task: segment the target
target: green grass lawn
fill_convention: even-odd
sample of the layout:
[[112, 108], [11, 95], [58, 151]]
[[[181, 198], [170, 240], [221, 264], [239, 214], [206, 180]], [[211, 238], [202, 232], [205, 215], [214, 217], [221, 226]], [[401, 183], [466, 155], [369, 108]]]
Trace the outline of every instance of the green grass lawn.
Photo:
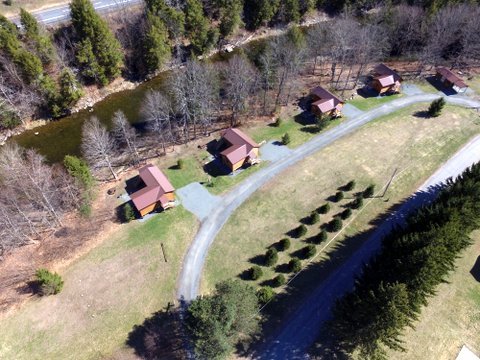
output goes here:
[[203, 164], [206, 162], [209, 155], [207, 151], [201, 151], [196, 155], [190, 155], [183, 158], [182, 159], [184, 163], [182, 170], [177, 168], [177, 160], [173, 161], [167, 163], [167, 166], [163, 170], [165, 174], [175, 188], [180, 188], [189, 184], [193, 182], [203, 182], [208, 179], [208, 175], [204, 172], [203, 168]]
[[[167, 303], [176, 301], [175, 286], [184, 254], [198, 227], [196, 219], [181, 206], [157, 215], [145, 223], [136, 222], [117, 226], [110, 237], [104, 240], [100, 245], [68, 267], [60, 272], [65, 282], [63, 291], [55, 296], [33, 299], [19, 310], [2, 319], [0, 326], [0, 359], [91, 359], [110, 358], [114, 355], [133, 353], [131, 349], [125, 348], [125, 342], [134, 325], [140, 324], [153, 313], [165, 307]], [[160, 243], [164, 244], [168, 263], [164, 261]]]
[[[219, 281], [238, 276], [253, 265], [252, 259], [265, 253], [266, 249], [284, 237], [287, 232], [299, 225], [299, 220], [324, 203], [329, 196], [334, 195], [338, 187], [353, 179], [357, 182], [357, 190], [362, 190], [370, 183], [376, 184], [378, 190], [389, 180], [396, 168], [403, 172], [392, 185], [384, 199], [375, 199], [360, 211], [354, 211], [354, 217], [346, 230], [329, 248], [349, 236], [370, 228], [369, 222], [389, 207], [412, 193], [437, 168], [480, 129], [472, 120], [476, 115], [470, 110], [448, 106], [439, 118], [431, 119], [419, 118], [411, 115], [428, 105], [417, 105], [379, 119], [363, 127], [351, 135], [336, 142], [325, 149], [287, 170], [259, 190], [233, 214], [218, 236], [209, 252], [202, 282], [202, 291], [209, 291]], [[309, 237], [318, 234], [320, 225], [328, 222], [352, 197], [349, 193], [340, 204], [333, 204], [329, 214], [320, 216], [320, 224], [310, 226], [307, 234], [304, 238], [292, 241], [292, 249], [279, 255], [279, 264], [286, 263], [297, 250], [305, 246]], [[255, 283], [260, 284], [276, 276], [275, 269], [264, 267], [264, 276]], [[321, 256], [317, 257], [316, 262], [329, 258], [329, 249]]]
[[438, 90], [433, 86], [425, 79], [414, 79], [416, 80], [411, 80], [406, 83], [411, 83], [411, 84], [416, 86], [421, 90], [426, 93], [435, 93], [435, 94], [439, 92], [439, 90]]
[[[275, 140], [280, 141], [283, 135], [286, 133], [290, 134], [291, 141], [288, 147], [295, 148], [309, 140], [320, 133], [314, 133], [305, 131], [307, 127], [297, 122], [292, 117], [283, 119], [281, 125], [278, 127], [262, 124], [244, 130], [257, 142]], [[323, 131], [339, 124], [344, 118], [340, 118], [330, 121], [327, 127]]]
[[386, 96], [378, 97], [374, 97], [364, 98], [360, 96], [352, 100], [347, 101], [347, 103], [352, 105], [363, 111], [367, 111], [386, 103], [404, 96], [403, 94], [394, 94]]

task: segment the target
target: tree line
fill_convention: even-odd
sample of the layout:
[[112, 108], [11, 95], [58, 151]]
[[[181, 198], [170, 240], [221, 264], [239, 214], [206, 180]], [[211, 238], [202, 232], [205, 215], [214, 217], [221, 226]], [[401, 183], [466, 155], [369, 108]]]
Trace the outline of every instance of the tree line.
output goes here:
[[449, 179], [435, 201], [419, 209], [407, 217], [405, 226], [393, 229], [383, 240], [380, 252], [366, 265], [356, 281], [354, 290], [348, 293], [337, 302], [333, 311], [334, 317], [331, 325], [338, 350], [348, 353], [359, 351], [363, 358], [386, 358], [385, 348], [403, 351], [401, 336], [403, 329], [408, 326], [413, 327], [423, 307], [427, 305], [429, 297], [435, 294], [436, 286], [446, 281], [446, 275], [455, 268], [455, 261], [461, 251], [470, 245], [470, 233], [479, 227], [480, 206], [478, 200], [480, 196], [480, 163], [466, 170], [455, 180]]
[[[297, 22], [306, 14], [315, 9], [327, 11], [335, 16], [334, 20], [323, 23], [309, 31], [308, 41], [302, 52], [289, 51], [276, 58], [279, 63], [292, 65], [283, 67], [279, 86], [284, 90], [285, 81], [297, 75], [298, 67], [307, 60], [314, 62], [313, 74], [317, 65], [331, 67], [329, 82], [341, 89], [358, 83], [369, 62], [393, 57], [420, 60], [423, 66], [446, 63], [459, 67], [478, 63], [479, 55], [478, 43], [480, 34], [477, 18], [480, 14], [478, 3], [441, 0], [405, 1], [391, 1], [379, 5], [377, 1], [288, 0], [284, 1], [222, 0], [146, 0], [140, 12], [126, 8], [104, 19], [97, 15], [90, 0], [73, 0], [70, 5], [72, 20], [71, 24], [47, 31], [25, 9], [20, 12], [20, 29], [2, 16], [0, 20], [0, 127], [7, 128], [17, 126], [21, 120], [36, 116], [59, 117], [66, 114], [81, 96], [83, 85], [94, 84], [104, 86], [120, 75], [132, 78], [144, 77], [155, 73], [171, 62], [181, 63], [191, 56], [201, 55], [225, 41], [241, 27], [253, 30], [259, 27]], [[270, 54], [266, 53], [257, 62], [266, 73], [270, 72], [271, 61]], [[282, 44], [277, 42], [269, 52], [274, 54]], [[268, 78], [264, 87], [273, 86]], [[369, 12], [376, 5], [379, 11]]]

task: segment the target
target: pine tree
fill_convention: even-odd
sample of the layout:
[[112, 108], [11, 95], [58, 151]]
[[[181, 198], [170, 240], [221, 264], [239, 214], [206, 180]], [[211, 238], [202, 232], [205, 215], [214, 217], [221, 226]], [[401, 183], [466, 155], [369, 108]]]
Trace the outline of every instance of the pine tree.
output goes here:
[[244, 4], [246, 22], [249, 28], [254, 29], [267, 24], [272, 20], [279, 10], [280, 2], [279, 0], [245, 0], [245, 6]]
[[159, 17], [152, 14], [153, 13], [148, 13], [147, 18], [148, 28], [145, 37], [144, 43], [145, 51], [144, 56], [148, 71], [153, 73], [161, 68], [170, 57], [171, 53], [167, 29], [163, 22]]
[[25, 36], [27, 40], [33, 43], [36, 53], [40, 58], [43, 64], [47, 64], [53, 61], [56, 55], [54, 46], [50, 37], [48, 34], [43, 32], [34, 16], [22, 8], [20, 10], [20, 20], [23, 27], [25, 31]]
[[63, 110], [66, 110], [75, 104], [76, 104], [83, 94], [80, 84], [71, 70], [66, 67], [62, 72], [60, 76], [60, 87], [59, 94], [61, 106]]
[[72, 0], [70, 5], [72, 22], [74, 28], [79, 39], [78, 43], [77, 58], [82, 68], [82, 72], [85, 77], [93, 79], [101, 85], [106, 85], [112, 79], [120, 75], [122, 64], [123, 66], [123, 56], [119, 42], [113, 35], [108, 28], [106, 23], [96, 12], [92, 4], [89, 0]]
[[299, 0], [285, 0], [281, 2], [282, 6], [283, 20], [285, 22], [297, 22], [299, 21], [301, 16], [300, 11], [300, 9]]
[[428, 111], [428, 115], [431, 117], [438, 117], [441, 113], [441, 112], [444, 107], [446, 103], [443, 97], [433, 101], [430, 105]]
[[241, 0], [218, 0], [217, 5], [219, 9], [220, 15], [220, 27], [219, 25], [221, 35], [225, 37], [233, 33], [242, 23], [243, 1]]
[[208, 50], [217, 41], [215, 29], [210, 29], [209, 20], [204, 15], [202, 3], [198, 0], [187, 0], [186, 9], [185, 25], [187, 37], [190, 39], [193, 49], [196, 53], [201, 54]]

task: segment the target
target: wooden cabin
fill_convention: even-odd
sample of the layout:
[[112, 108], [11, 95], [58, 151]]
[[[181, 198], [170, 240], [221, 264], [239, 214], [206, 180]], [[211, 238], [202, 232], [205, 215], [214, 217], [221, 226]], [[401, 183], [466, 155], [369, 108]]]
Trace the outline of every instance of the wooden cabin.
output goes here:
[[444, 67], [438, 67], [436, 70], [436, 76], [437, 80], [441, 82], [444, 87], [453, 89], [456, 93], [463, 93], [467, 90], [468, 86], [464, 81], [450, 70]]
[[246, 164], [255, 164], [259, 162], [259, 145], [247, 135], [238, 129], [230, 128], [223, 132], [222, 137], [219, 142], [220, 148], [225, 148], [220, 153], [222, 161], [232, 172], [240, 168]]
[[392, 69], [382, 63], [376, 66], [373, 72], [374, 76], [371, 82], [371, 87], [381, 95], [384, 94], [390, 94], [399, 93], [401, 88], [401, 84], [403, 80], [401, 76], [396, 72]]
[[327, 90], [322, 87], [318, 86], [310, 91], [311, 111], [318, 116], [329, 116], [333, 118], [341, 116], [341, 111], [345, 102]]
[[155, 166], [151, 164], [147, 164], [147, 165], [139, 169], [139, 178], [137, 186], [141, 188], [130, 195], [131, 200], [142, 217], [149, 213], [159, 209], [165, 210], [174, 206], [175, 197], [174, 192], [174, 188], [164, 174]]

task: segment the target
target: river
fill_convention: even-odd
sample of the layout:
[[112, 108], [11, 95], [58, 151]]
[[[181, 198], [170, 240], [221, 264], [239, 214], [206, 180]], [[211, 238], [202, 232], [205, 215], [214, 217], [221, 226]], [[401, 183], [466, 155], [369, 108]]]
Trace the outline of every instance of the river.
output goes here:
[[[68, 154], [73, 155], [80, 155], [81, 133], [81, 129], [84, 122], [91, 117], [95, 116], [104, 124], [110, 128], [112, 116], [118, 110], [122, 110], [131, 124], [141, 123], [140, 108], [146, 93], [150, 90], [160, 90], [165, 87], [167, 77], [169, 72], [167, 71], [152, 79], [138, 86], [134, 89], [122, 91], [112, 94], [101, 101], [95, 104], [91, 110], [83, 110], [66, 117], [50, 122], [45, 125], [26, 131], [12, 138], [16, 142], [23, 147], [36, 149], [40, 153], [46, 157], [47, 161], [52, 163], [63, 161], [64, 156]], [[248, 53], [253, 53], [266, 41], [263, 39], [251, 41], [243, 47]], [[222, 53], [218, 53], [210, 58], [209, 61], [216, 62], [222, 62], [226, 60], [240, 48], [236, 48], [231, 54]]]

